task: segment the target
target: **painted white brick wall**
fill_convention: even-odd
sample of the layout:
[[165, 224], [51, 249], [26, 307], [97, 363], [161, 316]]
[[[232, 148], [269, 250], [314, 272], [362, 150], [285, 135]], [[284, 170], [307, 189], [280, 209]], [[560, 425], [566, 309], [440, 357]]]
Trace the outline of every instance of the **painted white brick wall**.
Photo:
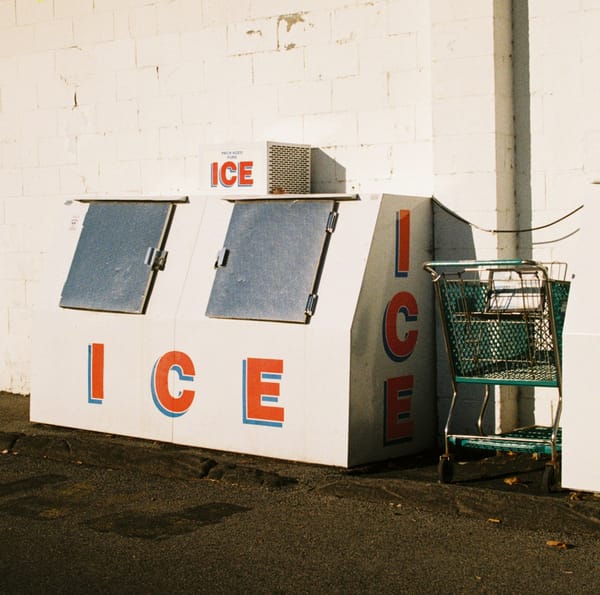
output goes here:
[[36, 0], [16, 0], [16, 21], [19, 26], [41, 23], [47, 23], [53, 21], [53, 2], [39, 2]]
[[[0, 255], [0, 389], [27, 392], [31, 302], [43, 255], [52, 237], [47, 222], [54, 207], [78, 195], [199, 193], [198, 164], [200, 144], [276, 140], [308, 143], [321, 150], [315, 152], [314, 191], [383, 191], [427, 195], [433, 194], [464, 215], [489, 228], [511, 216], [508, 209], [495, 204], [499, 189], [510, 183], [511, 152], [503, 149], [511, 132], [501, 125], [512, 100], [498, 92], [499, 59], [492, 17], [507, 0], [460, 2], [451, 0], [189, 0], [0, 0]], [[530, 57], [531, 199], [533, 223], [546, 222], [575, 206], [587, 181], [600, 178], [600, 111], [600, 84], [594, 74], [600, 59], [600, 3], [594, 0], [572, 3], [544, 0], [529, 0]], [[476, 232], [473, 238], [479, 256], [496, 256], [497, 238]], [[567, 249], [535, 243], [552, 239], [552, 230], [536, 233], [533, 253], [558, 256]]]
[[[436, 0], [432, 3], [432, 81], [433, 147], [436, 197], [463, 216], [481, 226], [494, 230], [502, 226], [514, 227], [504, 213], [514, 213], [512, 105], [512, 72], [510, 66], [511, 44], [509, 3], [503, 0], [480, 1], [475, 8], [471, 3]], [[467, 255], [462, 245], [456, 250], [451, 241], [440, 232], [436, 249], [447, 258], [488, 258], [513, 256], [516, 249], [514, 237], [488, 235], [479, 236]], [[493, 214], [497, 215], [484, 222], [481, 213]]]
[[[590, 182], [600, 179], [600, 146], [597, 142], [600, 129], [600, 118], [597, 107], [600, 96], [600, 85], [593, 73], [600, 62], [600, 44], [597, 33], [600, 22], [600, 5], [596, 2], [588, 1], [580, 3], [542, 2], [538, 0], [530, 3], [530, 32], [532, 43], [530, 50], [531, 121], [532, 125], [530, 157], [531, 161], [531, 182], [532, 225], [544, 225], [563, 216], [583, 202]], [[575, 232], [581, 223], [578, 215], [557, 225], [535, 232], [532, 239], [534, 257], [541, 260], [576, 261], [580, 246]]]

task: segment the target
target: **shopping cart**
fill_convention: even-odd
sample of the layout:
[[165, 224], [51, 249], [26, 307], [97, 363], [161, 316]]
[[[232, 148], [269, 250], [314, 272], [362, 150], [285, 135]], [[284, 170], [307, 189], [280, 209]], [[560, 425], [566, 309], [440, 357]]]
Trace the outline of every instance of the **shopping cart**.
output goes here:
[[[428, 262], [423, 265], [433, 278], [449, 362], [453, 394], [444, 431], [444, 453], [440, 458], [438, 473], [441, 482], [450, 482], [453, 476], [451, 447], [488, 449], [497, 451], [538, 453], [550, 456], [550, 461], [545, 465], [542, 486], [547, 492], [559, 485], [560, 469], [561, 433], [559, 427], [562, 403], [561, 351], [563, 326], [570, 283], [564, 280], [567, 266], [559, 262], [546, 265], [528, 260], [501, 260], [479, 261], [460, 261]], [[522, 427], [506, 433], [492, 434], [484, 432], [483, 420], [490, 395], [490, 387], [496, 385], [555, 387], [558, 391], [558, 401], [550, 426]], [[473, 435], [451, 433], [453, 418], [459, 405], [458, 385], [465, 383], [485, 385], [485, 391], [476, 426], [478, 432]]]

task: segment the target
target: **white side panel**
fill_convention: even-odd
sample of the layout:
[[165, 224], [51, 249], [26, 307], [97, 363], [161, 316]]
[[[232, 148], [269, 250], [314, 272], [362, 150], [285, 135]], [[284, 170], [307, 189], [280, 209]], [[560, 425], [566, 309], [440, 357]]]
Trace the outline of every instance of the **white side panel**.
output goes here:
[[595, 367], [600, 358], [600, 319], [597, 315], [597, 297], [600, 290], [600, 282], [597, 269], [597, 256], [600, 250], [600, 239], [597, 232], [597, 223], [600, 219], [600, 186], [593, 184], [585, 204], [578, 259], [570, 268], [575, 275], [571, 285], [563, 335], [563, 400], [562, 427], [563, 431], [562, 472], [562, 487], [578, 490], [600, 491], [600, 470], [597, 453], [598, 447], [596, 441], [600, 416], [600, 401], [596, 389], [597, 379]]
[[352, 331], [352, 365], [350, 407], [350, 465], [416, 453], [434, 445], [436, 407], [434, 377], [435, 361], [433, 337], [433, 301], [431, 280], [422, 268], [423, 262], [431, 259], [432, 231], [430, 199], [389, 195], [383, 195], [377, 214], [377, 220]]
[[[568, 334], [563, 337], [564, 367], [564, 396], [562, 420], [562, 486], [567, 489], [600, 492], [600, 468], [598, 461], [596, 440], [598, 432], [598, 423], [600, 419], [600, 399], [595, 388], [597, 381], [596, 371], [593, 362], [600, 361], [600, 334]], [[570, 303], [568, 308], [574, 307]]]

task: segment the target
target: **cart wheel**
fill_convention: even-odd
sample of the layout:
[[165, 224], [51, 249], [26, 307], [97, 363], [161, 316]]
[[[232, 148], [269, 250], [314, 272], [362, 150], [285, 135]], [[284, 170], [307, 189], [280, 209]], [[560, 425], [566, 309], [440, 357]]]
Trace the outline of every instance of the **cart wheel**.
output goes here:
[[545, 466], [542, 481], [542, 491], [549, 493], [556, 491], [560, 485], [560, 475], [558, 467], [559, 466], [552, 463], [547, 463]]
[[440, 483], [448, 483], [452, 481], [453, 477], [453, 465], [451, 460], [448, 455], [441, 455], [439, 460], [438, 467], [438, 479]]

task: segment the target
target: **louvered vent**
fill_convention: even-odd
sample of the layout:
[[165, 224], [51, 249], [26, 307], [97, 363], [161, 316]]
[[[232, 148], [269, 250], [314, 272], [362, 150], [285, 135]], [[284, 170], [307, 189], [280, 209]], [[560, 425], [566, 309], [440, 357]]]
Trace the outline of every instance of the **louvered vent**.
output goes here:
[[286, 144], [268, 143], [268, 194], [310, 194], [311, 154], [310, 146]]

